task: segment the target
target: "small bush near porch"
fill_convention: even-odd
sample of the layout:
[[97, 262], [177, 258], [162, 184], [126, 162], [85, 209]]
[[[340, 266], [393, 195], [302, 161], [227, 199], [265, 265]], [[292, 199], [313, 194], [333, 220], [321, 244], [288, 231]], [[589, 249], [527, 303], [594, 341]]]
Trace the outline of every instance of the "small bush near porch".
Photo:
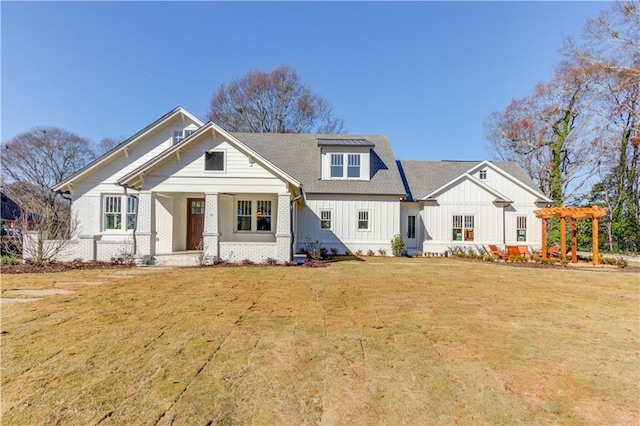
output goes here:
[[[325, 268], [257, 267], [172, 269], [113, 280], [101, 286], [79, 286], [75, 295], [48, 296], [37, 302], [2, 305], [2, 424], [226, 424], [230, 423], [289, 424], [516, 424], [637, 424], [639, 391], [638, 278], [637, 272], [532, 269], [448, 259], [373, 258], [364, 262], [344, 261]], [[100, 276], [114, 271], [86, 270], [42, 275], [3, 275], [2, 290], [61, 288], [63, 282], [106, 280]]]

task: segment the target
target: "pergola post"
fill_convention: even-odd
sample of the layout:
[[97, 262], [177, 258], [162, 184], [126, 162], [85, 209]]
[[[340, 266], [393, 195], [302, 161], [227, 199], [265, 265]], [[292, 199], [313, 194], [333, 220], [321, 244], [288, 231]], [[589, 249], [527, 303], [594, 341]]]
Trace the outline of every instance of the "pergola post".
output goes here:
[[599, 232], [598, 227], [598, 218], [594, 216], [592, 219], [592, 246], [593, 262], [594, 266], [599, 264], [599, 245], [598, 236]]
[[566, 262], [566, 219], [565, 215], [560, 217], [561, 248], [561, 258], [563, 262]]
[[572, 263], [576, 263], [578, 262], [577, 251], [577, 220], [574, 216], [571, 219], [571, 232], [572, 230], [571, 243]]
[[548, 252], [547, 245], [547, 222], [548, 224], [547, 218], [542, 218], [542, 248], [542, 257], [543, 259], [547, 259], [547, 250]]

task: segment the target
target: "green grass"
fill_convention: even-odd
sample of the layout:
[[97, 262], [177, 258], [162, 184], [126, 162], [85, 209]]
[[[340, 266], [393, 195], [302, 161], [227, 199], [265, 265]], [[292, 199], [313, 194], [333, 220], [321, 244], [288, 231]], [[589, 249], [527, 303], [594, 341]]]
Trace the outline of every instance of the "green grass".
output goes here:
[[[638, 273], [614, 270], [534, 269], [451, 259], [373, 259], [338, 262], [326, 268], [280, 267], [243, 267], [177, 269], [119, 279], [103, 286], [77, 287], [74, 296], [50, 296], [38, 302], [2, 306], [2, 424], [251, 424], [519, 424], [638, 424], [640, 389]], [[2, 276], [2, 289], [65, 287], [59, 282], [105, 280], [97, 277], [109, 271], [77, 271], [59, 274]]]

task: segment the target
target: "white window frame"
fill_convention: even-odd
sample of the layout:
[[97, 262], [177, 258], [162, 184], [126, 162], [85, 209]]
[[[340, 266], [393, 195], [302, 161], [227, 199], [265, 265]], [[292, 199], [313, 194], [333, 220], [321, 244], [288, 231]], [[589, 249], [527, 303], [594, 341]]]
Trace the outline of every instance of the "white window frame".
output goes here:
[[[101, 205], [102, 221], [101, 226], [102, 232], [128, 232], [133, 230], [136, 224], [137, 218], [137, 210], [136, 205], [138, 201], [136, 196], [121, 194], [103, 194]], [[120, 226], [117, 228], [107, 228], [107, 214], [116, 215], [120, 215]], [[129, 228], [129, 218], [133, 215], [133, 225]], [[113, 205], [116, 200], [118, 205]], [[117, 207], [119, 211], [115, 211]]]
[[483, 169], [479, 171], [479, 179], [482, 180], [487, 180], [487, 169]]
[[[344, 154], [340, 153], [330, 153], [330, 164], [329, 175], [330, 179], [338, 179], [340, 180], [345, 179], [344, 156]], [[337, 168], [339, 167], [341, 171], [341, 176], [334, 176], [333, 173], [334, 167]]]
[[[206, 173], [226, 173], [227, 169], [227, 152], [226, 150], [218, 149], [213, 149], [215, 150], [211, 150], [205, 151], [205, 152], [203, 156], [203, 168]], [[222, 170], [218, 170], [208, 169], [206, 167], [206, 157], [207, 153], [211, 154], [216, 153], [222, 153], [223, 155], [223, 166]]]
[[[332, 231], [333, 229], [333, 210], [331, 209], [320, 209], [319, 211], [320, 225], [320, 230], [323, 231]], [[322, 226], [324, 221], [328, 221], [329, 222], [329, 226], [330, 227], [326, 228]], [[328, 218], [323, 217], [325, 213], [328, 213]]]
[[[359, 153], [350, 153], [346, 155], [347, 159], [346, 166], [347, 171], [346, 176], [347, 179], [361, 179], [362, 171], [362, 164], [361, 166], [362, 159], [362, 155]], [[349, 176], [351, 169], [355, 169], [357, 166], [358, 176]]]
[[[256, 196], [239, 196], [234, 199], [235, 218], [234, 227], [234, 233], [240, 233], [245, 234], [249, 233], [268, 234], [275, 234], [276, 226], [275, 218], [277, 213], [275, 209], [276, 201], [272, 198]], [[270, 203], [269, 209], [270, 225], [271, 230], [258, 230], [258, 211], [260, 203]], [[251, 225], [249, 230], [238, 230], [238, 220], [240, 216], [251, 218]], [[239, 206], [240, 202], [250, 202], [250, 215], [240, 215]]]
[[[358, 232], [365, 232], [370, 231], [371, 227], [370, 225], [371, 219], [370, 211], [368, 210], [357, 210], [357, 215], [356, 228]], [[360, 228], [360, 222], [362, 222], [366, 220], [367, 225], [368, 226], [365, 228]], [[362, 218], [361, 214], [364, 214], [362, 213], [366, 214], [366, 219], [364, 219]]]
[[172, 141], [172, 145], [175, 145], [182, 141], [184, 138], [184, 130], [180, 129], [178, 130], [174, 130], [173, 132]]
[[[417, 215], [407, 215], [407, 226], [406, 237], [409, 239], [415, 239], [416, 237], [416, 231]], [[411, 219], [411, 218], [413, 218], [413, 223]]]
[[[519, 242], [526, 242], [527, 240], [527, 216], [516, 216], [516, 241]], [[524, 230], [524, 239], [520, 240], [520, 232]]]
[[[475, 214], [453, 214], [451, 222], [452, 228], [452, 241], [457, 241], [461, 242], [470, 241], [475, 241]], [[473, 238], [469, 239], [465, 237], [467, 237], [467, 231], [473, 232]], [[454, 232], [459, 229], [460, 231], [460, 235], [461, 239], [459, 239], [454, 235], [458, 235]]]
[[[363, 180], [363, 161], [364, 155], [360, 152], [329, 152], [329, 170], [328, 168], [329, 175], [329, 179], [334, 180]], [[333, 171], [334, 167], [339, 167], [342, 171], [341, 176], [333, 176]], [[359, 173], [358, 176], [349, 176], [350, 169], [353, 169], [357, 167]], [[338, 160], [340, 161], [333, 161]]]

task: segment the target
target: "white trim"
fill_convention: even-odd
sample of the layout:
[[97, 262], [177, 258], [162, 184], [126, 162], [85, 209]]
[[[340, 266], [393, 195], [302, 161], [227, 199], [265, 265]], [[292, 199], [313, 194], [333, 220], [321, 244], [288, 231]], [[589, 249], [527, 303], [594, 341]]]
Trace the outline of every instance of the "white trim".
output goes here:
[[[208, 174], [225, 174], [227, 171], [227, 150], [225, 149], [219, 149], [216, 148], [205, 151], [204, 150], [203, 156], [204, 154], [204, 169], [203, 171]], [[217, 170], [207, 169], [206, 166], [206, 154], [208, 153], [223, 153], [224, 155], [223, 162], [223, 166], [222, 170]]]
[[150, 133], [156, 130], [175, 118], [177, 115], [181, 114], [189, 118], [199, 127], [203, 126], [203, 122], [181, 107], [177, 107], [162, 117], [142, 131], [136, 134], [112, 150], [106, 153], [64, 180], [52, 187], [52, 191], [62, 191], [72, 183], [101, 165], [107, 162], [121, 154], [126, 150], [128, 150], [131, 146]]
[[[334, 227], [333, 228], [334, 220], [334, 209], [330, 208], [321, 208], [318, 210], [319, 214], [319, 221], [320, 231], [333, 231]], [[327, 220], [331, 223], [330, 224], [329, 228], [323, 228], [322, 225], [323, 220]], [[329, 214], [329, 219], [323, 219], [322, 217], [322, 213], [324, 212], [328, 212]]]
[[522, 188], [539, 197], [543, 200], [549, 202], [553, 201], [541, 192], [525, 184], [521, 181], [488, 160], [484, 160], [467, 171], [468, 174], [472, 173], [480, 168], [484, 167], [488, 167], [509, 180], [513, 182]]
[[[371, 231], [371, 217], [370, 210], [368, 209], [357, 209], [356, 211], [357, 215], [356, 220], [356, 231], [359, 232], [367, 232]], [[367, 228], [360, 228], [360, 213], [367, 213], [367, 219], [366, 217], [367, 224]]]
[[501, 201], [509, 203], [513, 203], [513, 201], [494, 189], [468, 173], [464, 173], [456, 178], [438, 188], [425, 196], [420, 200], [426, 200], [433, 199], [434, 196], [448, 187], [453, 185], [459, 181], [467, 179], [484, 189], [488, 192], [496, 197], [496, 201]]
[[171, 156], [175, 151], [184, 149], [209, 131], [221, 135], [229, 143], [241, 152], [248, 157], [253, 157], [257, 163], [282, 180], [300, 188], [300, 182], [297, 181], [254, 151], [249, 148], [236, 138], [212, 122], [208, 122], [207, 124], [200, 128], [193, 134], [181, 143], [174, 145], [119, 179], [117, 184], [127, 186], [137, 181], [137, 178], [158, 165]]

